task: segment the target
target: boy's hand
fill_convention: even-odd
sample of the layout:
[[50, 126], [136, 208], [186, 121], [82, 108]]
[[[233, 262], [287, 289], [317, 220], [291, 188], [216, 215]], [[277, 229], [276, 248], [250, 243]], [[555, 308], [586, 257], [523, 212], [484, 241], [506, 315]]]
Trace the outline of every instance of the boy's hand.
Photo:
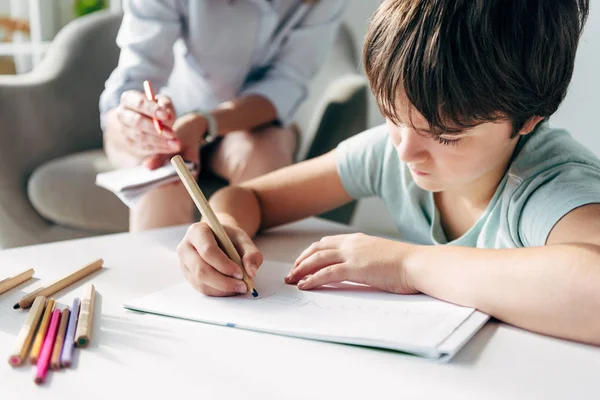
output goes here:
[[[202, 293], [209, 296], [229, 296], [246, 293], [247, 289], [246, 285], [242, 280], [242, 270], [237, 264], [233, 262], [219, 246], [212, 231], [206, 222], [200, 222], [192, 225], [188, 230], [183, 240], [178, 246], [177, 250], [180, 266], [187, 280], [198, 290]], [[257, 270], [263, 261], [263, 256], [247, 234], [240, 228], [222, 225], [239, 253], [246, 272], [254, 279]]]
[[385, 291], [402, 294], [410, 294], [419, 293], [411, 285], [404, 262], [407, 257], [416, 246], [404, 243], [379, 238], [362, 234], [351, 234], [326, 237], [308, 247], [297, 259], [293, 269], [285, 279], [286, 283], [293, 284], [297, 283], [299, 288], [303, 290], [309, 290], [323, 285], [345, 281], [350, 281], [368, 285]]

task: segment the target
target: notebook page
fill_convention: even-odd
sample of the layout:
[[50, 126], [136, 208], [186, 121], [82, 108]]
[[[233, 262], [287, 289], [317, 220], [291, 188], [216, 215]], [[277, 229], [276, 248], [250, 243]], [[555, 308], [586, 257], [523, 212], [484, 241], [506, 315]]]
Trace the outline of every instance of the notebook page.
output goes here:
[[[120, 169], [98, 174], [96, 177], [96, 184], [113, 192], [117, 192], [137, 189], [160, 182], [173, 177], [177, 177], [177, 173], [171, 164], [164, 164], [166, 165], [152, 171], [144, 166], [139, 166], [131, 168]], [[191, 172], [195, 172], [195, 165], [192, 163], [186, 163]]]
[[227, 298], [213, 298], [205, 296], [196, 291], [186, 281], [124, 304], [126, 308], [191, 320], [298, 337], [387, 348], [419, 354], [434, 358], [439, 356], [438, 346], [443, 342], [473, 313], [473, 309], [453, 305], [422, 295], [398, 295], [379, 291], [361, 285], [343, 284], [314, 291], [300, 291], [296, 286], [284, 284], [283, 278], [289, 272], [291, 265], [265, 261], [254, 282], [260, 297], [253, 299], [250, 295]]

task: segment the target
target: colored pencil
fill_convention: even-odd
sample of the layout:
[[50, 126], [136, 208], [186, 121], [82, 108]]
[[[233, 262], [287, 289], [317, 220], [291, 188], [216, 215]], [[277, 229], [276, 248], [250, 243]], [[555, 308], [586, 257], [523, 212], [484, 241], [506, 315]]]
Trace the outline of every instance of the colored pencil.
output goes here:
[[[150, 81], [147, 80], [143, 82], [144, 89], [146, 97], [149, 101], [155, 102], [156, 101], [154, 92]], [[154, 126], [159, 136], [162, 135], [163, 128], [162, 124], [155, 116], [152, 117]]]
[[13, 366], [17, 366], [22, 364], [26, 358], [30, 346], [37, 327], [44, 311], [44, 307], [46, 302], [46, 298], [42, 296], [38, 296], [35, 300], [33, 305], [29, 312], [26, 320], [17, 337], [17, 344], [13, 353], [9, 358], [9, 364]]
[[50, 368], [53, 370], [57, 370], [61, 368], [60, 357], [63, 347], [65, 341], [65, 337], [67, 326], [69, 319], [70, 311], [67, 306], [62, 312], [60, 319], [60, 323], [54, 345], [52, 352], [50, 363]]
[[51, 317], [54, 307], [55, 303], [54, 299], [49, 299], [46, 304], [45, 310], [36, 335], [30, 354], [30, 363], [35, 365], [37, 363], [40, 353], [48, 328]]
[[95, 261], [83, 267], [69, 275], [58, 280], [46, 287], [22, 298], [18, 303], [13, 306], [14, 309], [25, 308], [30, 307], [34, 300], [36, 295], [40, 295], [48, 297], [68, 286], [82, 279], [88, 275], [102, 268], [103, 262], [102, 258]]
[[80, 313], [75, 336], [75, 345], [78, 347], [86, 347], [90, 342], [92, 335], [93, 321], [96, 291], [94, 285], [89, 284], [84, 287], [81, 303]]
[[35, 382], [38, 384], [42, 383], [46, 378], [51, 356], [53, 350], [61, 316], [61, 311], [57, 307], [53, 312], [50, 324], [43, 346], [40, 356], [37, 362], [37, 369], [35, 378]]
[[77, 324], [80, 308], [80, 299], [75, 297], [72, 307], [70, 315], [66, 334], [65, 341], [61, 355], [61, 366], [66, 368], [72, 365], [74, 345], [75, 336], [75, 332]]
[[35, 271], [31, 268], [19, 274], [0, 281], [0, 294], [4, 293], [22, 283], [32, 278]]
[[240, 266], [243, 274], [243, 280], [246, 284], [248, 292], [254, 297], [258, 297], [258, 293], [254, 287], [252, 279], [247, 273], [244, 267], [241, 259], [237, 251], [205, 197], [198, 185], [186, 166], [184, 160], [178, 155], [172, 158], [171, 161], [189, 194], [203, 216], [207, 218], [209, 225], [221, 247], [226, 253], [230, 259]]

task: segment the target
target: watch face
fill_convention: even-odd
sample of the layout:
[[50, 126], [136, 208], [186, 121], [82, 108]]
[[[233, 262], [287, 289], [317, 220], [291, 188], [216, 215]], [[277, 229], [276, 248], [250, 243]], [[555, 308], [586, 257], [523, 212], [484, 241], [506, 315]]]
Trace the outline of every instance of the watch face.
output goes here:
[[204, 137], [204, 139], [205, 143], [209, 143], [213, 142], [216, 138], [216, 136], [212, 135], [209, 133], [207, 133]]

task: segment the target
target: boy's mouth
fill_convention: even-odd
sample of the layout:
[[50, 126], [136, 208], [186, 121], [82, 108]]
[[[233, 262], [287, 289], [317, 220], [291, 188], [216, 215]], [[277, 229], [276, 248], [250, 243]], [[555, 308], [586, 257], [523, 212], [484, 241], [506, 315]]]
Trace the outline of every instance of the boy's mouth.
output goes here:
[[409, 166], [409, 167], [413, 173], [419, 176], [428, 176], [431, 174], [418, 170], [411, 166]]

